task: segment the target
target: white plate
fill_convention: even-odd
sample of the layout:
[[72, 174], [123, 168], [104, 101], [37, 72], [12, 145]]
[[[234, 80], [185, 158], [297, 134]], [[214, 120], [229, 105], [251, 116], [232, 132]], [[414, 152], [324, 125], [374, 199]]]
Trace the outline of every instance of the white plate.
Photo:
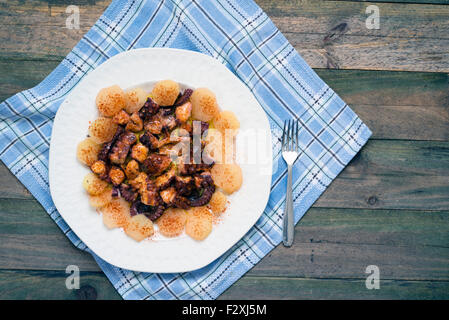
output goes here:
[[[270, 125], [265, 113], [247, 87], [223, 65], [211, 57], [195, 52], [183, 50], [162, 48], [150, 48], [128, 51], [117, 55], [107, 61], [87, 75], [68, 96], [57, 112], [53, 128], [50, 151], [49, 174], [51, 195], [60, 214], [81, 240], [102, 259], [118, 267], [136, 271], [162, 273], [184, 272], [194, 270], [207, 265], [220, 256], [246, 234], [259, 218], [265, 207], [269, 197], [272, 165]], [[99, 117], [94, 99], [101, 88], [117, 84], [124, 89], [139, 86], [149, 90], [155, 82], [163, 79], [171, 79], [191, 88], [207, 87], [215, 93], [221, 108], [233, 111], [239, 118], [241, 125], [241, 132], [251, 129], [267, 133], [268, 141], [264, 159], [252, 164], [240, 163], [243, 173], [243, 184], [240, 190], [230, 197], [230, 204], [222, 220], [204, 241], [199, 242], [185, 236], [165, 241], [161, 236], [155, 240], [148, 239], [138, 243], [126, 235], [122, 229], [109, 230], [104, 226], [100, 215], [89, 205], [87, 195], [82, 186], [82, 179], [90, 170], [76, 160], [76, 148], [78, 143], [86, 137], [89, 123]], [[238, 138], [237, 145], [238, 152], [244, 154], [248, 148]]]

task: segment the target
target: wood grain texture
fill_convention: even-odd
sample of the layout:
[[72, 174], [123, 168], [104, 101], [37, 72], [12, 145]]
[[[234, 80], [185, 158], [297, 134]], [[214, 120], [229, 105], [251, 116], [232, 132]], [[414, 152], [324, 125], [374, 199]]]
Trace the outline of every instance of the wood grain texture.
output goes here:
[[[373, 138], [330, 186], [296, 227], [295, 245], [291, 248], [277, 247], [249, 272], [222, 295], [221, 299], [376, 299], [449, 299], [449, 273], [449, 108], [448, 54], [449, 6], [446, 0], [340, 1], [256, 0], [305, 59], [332, 88], [342, 97], [373, 131]], [[83, 299], [87, 298], [116, 299], [120, 297], [90, 255], [75, 248], [32, 196], [4, 166], [0, 165], [0, 299]], [[0, 4], [0, 100], [37, 84], [52, 71], [102, 13], [110, 1], [77, 0], [81, 13], [81, 30], [65, 29], [66, 6], [74, 3], [70, 0], [27, 1], [13, 0]], [[69, 263], [80, 266], [82, 291], [66, 290], [64, 270]], [[381, 272], [381, 290], [366, 290], [364, 282], [366, 265], [377, 264]], [[365, 26], [365, 8], [373, 3], [379, 6], [381, 15], [381, 30], [368, 30]], [[424, 71], [420, 72], [393, 72], [389, 70]]]
[[68, 290], [65, 283], [68, 274], [63, 271], [18, 271], [0, 270], [0, 286], [2, 289], [0, 292], [0, 299], [4, 300], [13, 299], [53, 300], [91, 300], [95, 299], [102, 300], [102, 299], [115, 300], [122, 299], [103, 273], [99, 272], [80, 272], [80, 289]]
[[407, 3], [424, 4], [449, 4], [449, 0], [375, 0], [371, 1], [365, 0], [324, 0], [327, 1], [335, 1], [356, 2], [361, 2], [382, 3], [396, 3], [400, 4], [402, 3], [409, 4]]
[[402, 209], [444, 210], [449, 207], [449, 145], [445, 142], [370, 140], [333, 182], [313, 206], [320, 207], [361, 208]]
[[[399, 210], [360, 210], [311, 208], [296, 229], [296, 236], [294, 246], [288, 249], [281, 245], [274, 250], [247, 274], [255, 276], [276, 276], [326, 278], [365, 278], [364, 271], [369, 264], [378, 265], [382, 271], [383, 279], [423, 280], [449, 280], [449, 271], [447, 267], [449, 260], [449, 211], [440, 212]], [[0, 269], [63, 270], [70, 264], [78, 265], [82, 271], [98, 271], [99, 269], [90, 255], [75, 249], [35, 200], [24, 200], [19, 202], [12, 200], [0, 200], [0, 233], [2, 237], [0, 244]]]
[[[449, 141], [449, 74], [438, 73], [393, 72], [383, 71], [339, 70], [316, 69], [319, 76], [344, 99], [372, 130], [374, 139], [440, 140]], [[0, 100], [3, 100], [16, 93], [36, 85], [46, 77], [57, 65], [57, 61], [16, 61], [12, 60], [0, 61]]]
[[[367, 16], [365, 9], [370, 4], [366, 2], [304, 1], [298, 0], [292, 1], [258, 0], [257, 2], [311, 66], [317, 68], [358, 69], [422, 71], [449, 72], [449, 40], [447, 36], [449, 27], [449, 7], [437, 5], [382, 3], [377, 2], [381, 13], [381, 26], [379, 30], [366, 29], [365, 23]], [[58, 2], [49, 6], [46, 1], [33, 1], [29, 5], [16, 0], [4, 8], [0, 7], [0, 16], [3, 20], [0, 26], [0, 59], [46, 59], [61, 60], [80, 39], [105, 9], [109, 1], [100, 1], [90, 4], [81, 5], [81, 24], [79, 30], [70, 30], [65, 28], [65, 21], [67, 17], [65, 10], [67, 4]]]
[[313, 279], [254, 277], [246, 277], [241, 279], [226, 291], [219, 299], [240, 299], [244, 300], [253, 299], [351, 299], [357, 300], [362, 299], [447, 299], [449, 296], [448, 291], [449, 283], [445, 282], [411, 281], [391, 281], [387, 280], [381, 281], [380, 290], [368, 290], [366, 289], [364, 280], [334, 279]]
[[[278, 299], [449, 299], [449, 282], [413, 281], [397, 281], [385, 280], [381, 282], [380, 290], [367, 290], [364, 280], [340, 279], [312, 279], [265, 277], [251, 277], [247, 276], [239, 280], [218, 298], [222, 300], [233, 299], [250, 300], [257, 299], [267, 300]], [[119, 295], [108, 281], [105, 275], [101, 273], [81, 273], [80, 281], [81, 290], [69, 290], [64, 286], [67, 274], [63, 272], [17, 271], [1, 270], [0, 275], [0, 299], [9, 299], [13, 297], [17, 299], [102, 299], [120, 299]]]

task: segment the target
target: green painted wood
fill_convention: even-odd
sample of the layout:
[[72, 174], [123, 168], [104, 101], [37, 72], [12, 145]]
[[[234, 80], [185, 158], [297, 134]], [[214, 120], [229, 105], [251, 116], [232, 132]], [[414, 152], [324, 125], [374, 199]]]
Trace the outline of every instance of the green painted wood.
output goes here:
[[[385, 3], [377, 3], [381, 13], [381, 26], [379, 30], [367, 29], [365, 23], [367, 16], [365, 12], [368, 3], [362, 2], [309, 1], [291, 0], [280, 1], [274, 0], [257, 0], [259, 4], [311, 66], [317, 68], [428, 71], [449, 72], [449, 40], [447, 36], [449, 29], [449, 6], [438, 5]], [[79, 40], [105, 9], [109, 1], [102, 1], [81, 5], [81, 24], [79, 30], [70, 30], [65, 28], [66, 12], [67, 3], [53, 3], [50, 7], [46, 1], [24, 2], [15, 0], [0, 8], [0, 16], [2, 20], [0, 27], [0, 59], [48, 59], [60, 61]]]
[[[447, 106], [449, 99], [449, 79], [448, 74], [440, 73], [426, 73], [348, 70], [337, 70], [317, 69], [319, 76], [335, 90], [367, 124], [373, 132], [373, 139], [440, 140], [449, 141], [449, 110]], [[0, 100], [3, 100], [16, 93], [34, 86], [44, 79], [57, 65], [57, 61], [28, 61], [0, 60]]]
[[275, 278], [244, 277], [226, 291], [219, 299], [243, 299], [241, 300], [253, 299], [343, 299], [448, 299], [449, 295], [449, 282], [410, 281], [397, 281], [381, 280], [379, 290], [367, 290], [365, 284], [365, 280], [320, 279]]
[[46, 270], [53, 269], [65, 270], [68, 265], [74, 264], [79, 266], [82, 271], [96, 271], [100, 270], [98, 266], [91, 255], [74, 247], [70, 241], [48, 215], [36, 200], [18, 200], [9, 199], [5, 200], [0, 200], [0, 260], [4, 262], [0, 264], [0, 268], [13, 269], [19, 269], [23, 268], [28, 269]]
[[[449, 282], [418, 281], [401, 281], [381, 280], [379, 290], [366, 290], [365, 280], [335, 279], [316, 279], [257, 277], [244, 276], [220, 296], [220, 300], [235, 299], [261, 299], [265, 300], [280, 299], [449, 299]], [[121, 299], [118, 294], [102, 273], [81, 273], [80, 282], [81, 290], [68, 290], [65, 285], [66, 276], [64, 272], [17, 271], [1, 270], [0, 275], [0, 299], [93, 299], [96, 294], [96, 299]]]
[[19, 92], [33, 87], [39, 83], [56, 68], [59, 63], [56, 61], [46, 61], [34, 60], [30, 61], [24, 60], [17, 61], [13, 60], [0, 60], [0, 102]]
[[[251, 270], [248, 274], [259, 276], [279, 276], [325, 278], [364, 278], [364, 270], [370, 263], [380, 266], [385, 279], [428, 280], [449, 280], [449, 272], [447, 268], [449, 261], [449, 211], [436, 212], [428, 211], [391, 210], [371, 210], [312, 208], [296, 227], [296, 235], [294, 247], [287, 249], [280, 245]], [[35, 200], [16, 201], [9, 199], [0, 200], [0, 233], [2, 237], [0, 244], [0, 269], [63, 270], [70, 264], [78, 265], [82, 271], [98, 271], [99, 269], [90, 255], [75, 249]]]
[[433, 140], [449, 141], [449, 111], [448, 107], [449, 95], [449, 74], [436, 73], [393, 72], [379, 71], [335, 70], [316, 69], [318, 75], [343, 98], [370, 128], [373, 132], [372, 138], [377, 139]]
[[378, 3], [391, 3], [408, 4], [412, 3], [417, 4], [439, 4], [443, 5], [445, 4], [449, 4], [449, 0], [375, 0], [371, 1], [367, 0], [331, 0], [331, 1], [352, 2], [367, 2], [375, 4]]
[[44, 300], [61, 300], [96, 299], [100, 300], [104, 299], [113, 300], [122, 299], [117, 292], [104, 274], [100, 272], [80, 272], [80, 289], [67, 289], [65, 282], [69, 275], [62, 271], [18, 271], [0, 270], [0, 286], [3, 290], [0, 290], [0, 299], [5, 300], [23, 299]]
[[363, 208], [404, 209], [445, 210], [449, 207], [449, 144], [445, 142], [370, 140], [333, 182], [314, 205], [318, 207]]
[[19, 181], [0, 160], [0, 198], [28, 199], [32, 199], [32, 195]]

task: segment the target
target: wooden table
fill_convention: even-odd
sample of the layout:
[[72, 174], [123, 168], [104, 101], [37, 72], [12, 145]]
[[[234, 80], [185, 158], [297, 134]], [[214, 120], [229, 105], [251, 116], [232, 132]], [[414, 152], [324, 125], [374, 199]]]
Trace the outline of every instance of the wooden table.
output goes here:
[[[447, 0], [387, 0], [374, 3], [380, 10], [380, 30], [370, 30], [365, 27], [367, 1], [300, 1], [258, 0], [259, 4], [312, 67], [354, 109], [373, 131], [373, 137], [309, 211], [297, 227], [295, 243], [289, 250], [280, 245], [220, 297], [239, 299], [379, 298], [422, 299], [449, 298], [449, 59], [449, 8]], [[47, 298], [68, 299], [78, 298], [119, 299], [118, 295], [90, 255], [75, 249], [28, 191], [0, 164], [0, 299], [22, 298], [39, 299]], [[110, 1], [83, 0], [20, 1], [0, 0], [0, 100], [37, 84], [53, 70], [106, 8]], [[70, 291], [65, 288], [66, 266], [72, 264], [80, 266], [82, 290]], [[64, 10], [68, 4], [80, 4], [81, 30], [71, 30], [64, 28], [67, 15]], [[368, 290], [365, 286], [367, 265], [377, 265], [380, 270], [380, 290]]]

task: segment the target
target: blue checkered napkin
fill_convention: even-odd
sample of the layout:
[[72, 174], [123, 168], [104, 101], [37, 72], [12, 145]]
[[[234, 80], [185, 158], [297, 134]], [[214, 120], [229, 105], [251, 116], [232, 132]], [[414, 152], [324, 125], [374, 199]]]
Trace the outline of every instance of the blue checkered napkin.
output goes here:
[[50, 197], [48, 177], [48, 155], [52, 125], [55, 114], [65, 97], [87, 73], [115, 54], [134, 48], [151, 47], [172, 47], [197, 51], [210, 55], [222, 62], [248, 86], [264, 109], [269, 119], [273, 137], [274, 171], [269, 202], [263, 214], [254, 227], [236, 244], [213, 263], [197, 271], [177, 274], [157, 274], [139, 273], [114, 267], [92, 254], [114, 286], [125, 299], [215, 299], [282, 241], [281, 231], [286, 183], [286, 166], [280, 155], [280, 138], [284, 119], [298, 118], [302, 127], [300, 138], [302, 151], [293, 173], [294, 202], [295, 220], [299, 220], [313, 203], [366, 142], [372, 133], [353, 112], [315, 73], [303, 60], [262, 10], [253, 1], [221, 0], [217, 1], [201, 0], [141, 0], [120, 1], [115, 0], [92, 28], [53, 72], [36, 87], [17, 94], [0, 104], [0, 158], [38, 200], [63, 231], [78, 248], [89, 251], [61, 218]]

